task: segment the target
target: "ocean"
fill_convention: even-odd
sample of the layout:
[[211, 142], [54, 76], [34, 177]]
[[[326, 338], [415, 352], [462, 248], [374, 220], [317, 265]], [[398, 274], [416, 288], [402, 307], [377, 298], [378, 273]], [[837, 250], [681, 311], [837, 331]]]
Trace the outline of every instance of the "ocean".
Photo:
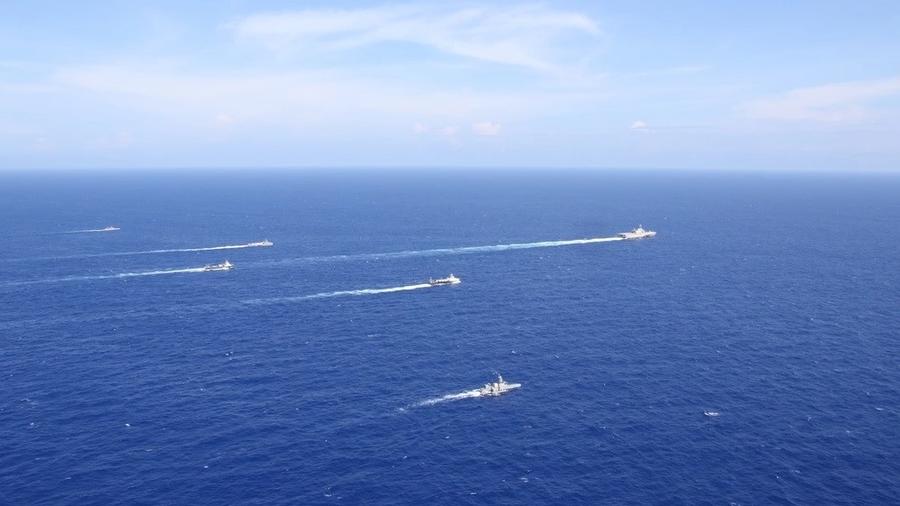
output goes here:
[[[553, 170], [375, 170], [16, 172], [0, 173], [0, 504], [897, 504], [900, 499], [900, 179], [897, 175]], [[496, 398], [472, 394], [498, 373], [523, 387]], [[601, 240], [643, 224], [658, 236], [638, 241]], [[434, 288], [424, 281], [454, 273], [463, 282]], [[204, 272], [203, 265], [232, 262], [232, 271]], [[268, 238], [273, 247], [251, 246]]]

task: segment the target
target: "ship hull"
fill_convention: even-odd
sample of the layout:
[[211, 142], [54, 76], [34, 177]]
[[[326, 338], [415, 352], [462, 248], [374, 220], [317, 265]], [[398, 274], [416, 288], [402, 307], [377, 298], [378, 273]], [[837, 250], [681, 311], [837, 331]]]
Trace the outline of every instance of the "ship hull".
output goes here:
[[499, 390], [492, 390], [486, 387], [481, 389], [481, 395], [486, 396], [499, 396], [519, 388], [523, 385], [520, 384], [506, 384]]
[[639, 234], [623, 234], [619, 237], [626, 240], [635, 240], [654, 237], [656, 234], [654, 231], [649, 233]]

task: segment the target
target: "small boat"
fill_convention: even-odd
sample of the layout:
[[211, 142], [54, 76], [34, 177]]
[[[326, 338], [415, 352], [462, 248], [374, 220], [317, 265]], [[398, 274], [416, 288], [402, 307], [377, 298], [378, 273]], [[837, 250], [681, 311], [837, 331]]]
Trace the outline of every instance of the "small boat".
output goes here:
[[203, 267], [203, 271], [205, 272], [222, 271], [226, 271], [230, 270], [235, 266], [226, 260], [224, 262], [216, 264], [209, 264]]
[[108, 226], [98, 230], [103, 232], [116, 231], [120, 230], [120, 228], [118, 227], [112, 226]]
[[448, 277], [444, 278], [432, 279], [434, 278], [429, 278], [428, 283], [432, 286], [449, 285], [458, 284], [462, 281], [451, 273]]
[[651, 230], [644, 230], [641, 225], [629, 232], [624, 232], [617, 234], [619, 238], [629, 240], [639, 239], [653, 237], [656, 235], [656, 232]]
[[518, 383], [509, 383], [505, 381], [499, 373], [497, 375], [497, 381], [485, 384], [479, 391], [479, 394], [483, 396], [498, 396], [521, 387], [522, 385]]
[[257, 247], [269, 247], [274, 246], [272, 242], [266, 239], [262, 241], [249, 243], [248, 246]]

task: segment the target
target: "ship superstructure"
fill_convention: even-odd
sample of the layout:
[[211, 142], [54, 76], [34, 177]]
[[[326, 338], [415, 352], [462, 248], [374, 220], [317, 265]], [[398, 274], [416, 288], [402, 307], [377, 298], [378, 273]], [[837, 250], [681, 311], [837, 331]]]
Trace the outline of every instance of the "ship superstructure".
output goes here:
[[493, 382], [485, 384], [479, 391], [480, 395], [485, 396], [498, 396], [521, 387], [521, 384], [517, 383], [509, 383], [505, 381], [499, 373], [497, 375], [497, 380]]
[[654, 231], [644, 229], [641, 225], [629, 232], [624, 232], [617, 234], [620, 238], [628, 240], [647, 238], [654, 237], [657, 233]]
[[203, 267], [203, 272], [223, 271], [227, 271], [233, 269], [234, 265], [227, 260], [217, 264], [209, 264]]
[[435, 279], [430, 277], [427, 283], [433, 286], [458, 284], [461, 283], [461, 279], [455, 276], [451, 273], [448, 277]]

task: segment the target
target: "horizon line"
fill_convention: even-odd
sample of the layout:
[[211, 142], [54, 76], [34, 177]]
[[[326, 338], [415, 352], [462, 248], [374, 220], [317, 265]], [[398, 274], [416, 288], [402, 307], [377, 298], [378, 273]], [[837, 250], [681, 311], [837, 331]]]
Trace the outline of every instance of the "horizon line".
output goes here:
[[526, 166], [472, 165], [388, 165], [379, 164], [375, 165], [263, 165], [217, 166], [213, 165], [157, 166], [120, 166], [30, 167], [25, 168], [7, 167], [0, 167], [0, 174], [7, 173], [39, 172], [44, 173], [63, 172], [67, 173], [90, 172], [137, 172], [206, 171], [225, 171], [232, 172], [255, 171], [328, 171], [332, 170], [361, 171], [394, 171], [399, 172], [436, 170], [437, 171], [508, 171], [531, 172], [539, 171], [618, 172], [630, 171], [643, 172], [671, 172], [738, 173], [793, 174], [900, 174], [900, 168], [733, 168], [701, 167], [617, 167], [613, 166], [543, 165]]

